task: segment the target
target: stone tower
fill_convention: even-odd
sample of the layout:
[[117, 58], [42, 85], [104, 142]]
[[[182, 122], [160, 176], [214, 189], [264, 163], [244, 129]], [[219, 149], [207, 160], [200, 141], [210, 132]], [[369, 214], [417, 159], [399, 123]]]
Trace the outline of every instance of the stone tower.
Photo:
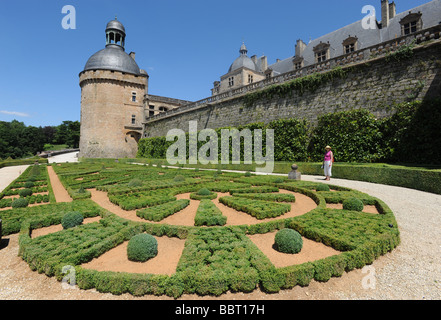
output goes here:
[[112, 158], [135, 157], [139, 140], [142, 136], [143, 122], [145, 118], [144, 97], [148, 91], [148, 75], [146, 71], [140, 69], [136, 62], [134, 53], [126, 54], [125, 49], [125, 42], [126, 34], [124, 26], [116, 19], [107, 23], [106, 32], [106, 47], [92, 56], [87, 62], [84, 69], [79, 75], [81, 91], [81, 120], [80, 157], [85, 158]]

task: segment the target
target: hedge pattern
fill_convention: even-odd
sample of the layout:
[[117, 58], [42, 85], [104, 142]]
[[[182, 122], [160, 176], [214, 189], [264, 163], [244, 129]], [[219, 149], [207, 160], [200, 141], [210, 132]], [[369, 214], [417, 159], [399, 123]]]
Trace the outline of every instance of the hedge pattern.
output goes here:
[[[177, 298], [185, 294], [213, 295], [218, 296], [228, 291], [237, 292], [250, 292], [259, 287], [265, 292], [272, 293], [298, 285], [307, 286], [312, 280], [327, 281], [332, 277], [337, 277], [346, 272], [373, 262], [378, 257], [394, 249], [400, 242], [398, 227], [392, 211], [380, 200], [349, 189], [332, 186], [333, 192], [316, 192], [317, 183], [300, 181], [276, 182], [270, 177], [233, 174], [228, 176], [231, 189], [237, 184], [277, 188], [305, 194], [316, 202], [317, 208], [304, 215], [287, 219], [279, 219], [241, 226], [187, 227], [155, 223], [130, 221], [111, 214], [90, 200], [75, 200], [71, 203], [51, 204], [38, 207], [0, 211], [5, 234], [20, 232], [19, 243], [19, 254], [33, 270], [55, 277], [60, 281], [64, 278], [63, 267], [68, 265], [75, 267], [76, 283], [82, 290], [94, 288], [98, 291], [116, 294], [129, 293], [136, 296], [149, 294], [166, 295]], [[174, 275], [133, 274], [82, 269], [81, 265], [94, 259], [141, 233], [145, 233], [159, 237], [174, 237], [187, 241]], [[166, 182], [170, 187], [160, 187], [161, 193], [172, 196], [182, 193], [195, 192], [204, 184], [218, 184], [228, 192], [226, 180], [216, 180], [212, 173], [166, 169], [163, 175], [157, 175], [158, 169], [134, 165], [133, 172], [127, 171], [130, 167], [120, 164], [105, 162], [105, 169], [98, 170], [108, 177], [120, 181], [111, 187], [115, 196], [136, 197], [138, 193], [147, 191], [130, 191], [125, 187], [134, 176], [144, 174], [142, 181], [146, 185], [159, 180]], [[264, 234], [285, 228], [293, 229], [304, 237], [342, 251], [338, 255], [312, 262], [277, 269], [247, 236], [253, 234]], [[100, 221], [32, 239], [32, 229], [60, 224], [64, 212], [79, 211], [86, 217], [102, 215]], [[77, 177], [65, 179], [77, 188], [92, 183], [92, 179], [76, 180], [81, 175], [88, 176], [103, 163], [89, 164], [64, 164], [57, 169], [66, 176]], [[375, 204], [380, 215], [326, 208], [327, 198], [340, 203], [349, 196], [359, 198], [364, 203]], [[290, 204], [246, 198], [248, 194], [242, 193], [238, 196], [222, 197], [237, 203], [245, 203], [247, 207], [254, 208], [251, 203], [265, 203], [264, 208], [281, 206]], [[212, 212], [212, 216], [221, 217], [210, 200], [202, 200], [199, 212]], [[185, 202], [178, 200], [139, 210], [144, 211], [156, 208], [158, 213], [165, 207]], [[185, 176], [186, 185], [170, 183], [177, 174]], [[254, 193], [250, 196], [273, 196], [271, 193]], [[198, 175], [198, 185], [189, 182]], [[106, 177], [102, 183], [110, 181]], [[160, 189], [150, 189], [156, 192]]]

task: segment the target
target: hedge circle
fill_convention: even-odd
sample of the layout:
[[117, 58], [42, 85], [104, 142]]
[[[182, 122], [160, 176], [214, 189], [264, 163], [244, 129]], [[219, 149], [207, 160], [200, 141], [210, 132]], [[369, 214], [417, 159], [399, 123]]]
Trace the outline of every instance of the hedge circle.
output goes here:
[[343, 208], [344, 210], [357, 211], [361, 212], [364, 208], [364, 204], [363, 203], [360, 199], [354, 198], [349, 198], [343, 201]]
[[138, 234], [130, 239], [127, 248], [127, 256], [130, 261], [137, 262], [145, 262], [154, 257], [158, 254], [158, 244], [156, 239], [152, 235], [148, 234]]
[[84, 219], [83, 215], [79, 212], [69, 212], [64, 215], [63, 215], [61, 224], [62, 224], [63, 229], [68, 229], [73, 228], [82, 224]]
[[278, 231], [275, 237], [275, 247], [277, 251], [284, 253], [295, 254], [300, 252], [303, 246], [303, 240], [300, 234], [296, 230], [286, 228]]

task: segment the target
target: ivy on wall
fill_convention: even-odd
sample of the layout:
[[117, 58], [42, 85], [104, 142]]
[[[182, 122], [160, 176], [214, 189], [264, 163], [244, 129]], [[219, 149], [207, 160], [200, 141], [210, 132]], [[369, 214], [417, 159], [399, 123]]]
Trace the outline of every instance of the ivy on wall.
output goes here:
[[[245, 129], [274, 129], [275, 147], [275, 161], [298, 161], [307, 162], [322, 161], [325, 145], [332, 145], [337, 162], [377, 162], [433, 164], [441, 164], [441, 158], [439, 154], [439, 147], [441, 143], [441, 132], [438, 127], [441, 122], [441, 99], [419, 102], [408, 102], [392, 106], [393, 115], [384, 119], [378, 119], [370, 112], [364, 109], [356, 109], [342, 112], [330, 113], [319, 117], [317, 125], [313, 126], [305, 120], [293, 119], [278, 119], [267, 124], [259, 123], [254, 123], [239, 127], [239, 131]], [[165, 159], [167, 148], [174, 142], [167, 142], [165, 137], [142, 139], [139, 144], [138, 158]], [[241, 141], [241, 159], [243, 159], [244, 145]], [[215, 130], [221, 139], [220, 128]], [[198, 148], [205, 143], [199, 141]]]

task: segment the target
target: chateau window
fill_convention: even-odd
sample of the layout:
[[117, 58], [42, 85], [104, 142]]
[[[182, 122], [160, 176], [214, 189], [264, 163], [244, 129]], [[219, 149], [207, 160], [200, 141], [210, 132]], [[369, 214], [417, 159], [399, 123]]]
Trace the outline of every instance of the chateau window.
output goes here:
[[315, 57], [316, 63], [324, 62], [325, 61], [329, 59], [329, 52], [330, 44], [328, 43], [324, 43], [320, 42], [317, 46], [313, 48], [314, 54], [315, 52]]
[[132, 115], [132, 125], [135, 125], [136, 123], [136, 115]]
[[297, 70], [301, 69], [302, 67], [302, 62], [298, 62], [294, 64], [294, 69]]
[[343, 44], [344, 54], [348, 54], [353, 52], [357, 50], [358, 38], [349, 36], [346, 40], [343, 41], [342, 46]]
[[155, 115], [155, 112], [153, 111], [149, 111], [149, 117], [151, 117]]
[[422, 15], [419, 11], [418, 13], [413, 13], [409, 12], [409, 14], [400, 21], [402, 33], [402, 35], [408, 35], [416, 32], [422, 29], [423, 25], [422, 19]]
[[149, 108], [150, 110], [154, 110], [155, 106], [153, 105], [149, 105]]
[[136, 92], [132, 92], [132, 102], [136, 102], [137, 101], [136, 98], [137, 100], [137, 96]]
[[298, 56], [294, 58], [293, 61], [294, 70], [298, 70], [304, 67], [304, 61], [303, 57], [299, 56]]
[[321, 51], [316, 53], [316, 59], [318, 63], [323, 62], [327, 60], [327, 51]]
[[253, 75], [248, 75], [248, 82], [249, 84], [253, 83]]
[[229, 80], [229, 85], [230, 87], [234, 86], [234, 77], [230, 77]]

